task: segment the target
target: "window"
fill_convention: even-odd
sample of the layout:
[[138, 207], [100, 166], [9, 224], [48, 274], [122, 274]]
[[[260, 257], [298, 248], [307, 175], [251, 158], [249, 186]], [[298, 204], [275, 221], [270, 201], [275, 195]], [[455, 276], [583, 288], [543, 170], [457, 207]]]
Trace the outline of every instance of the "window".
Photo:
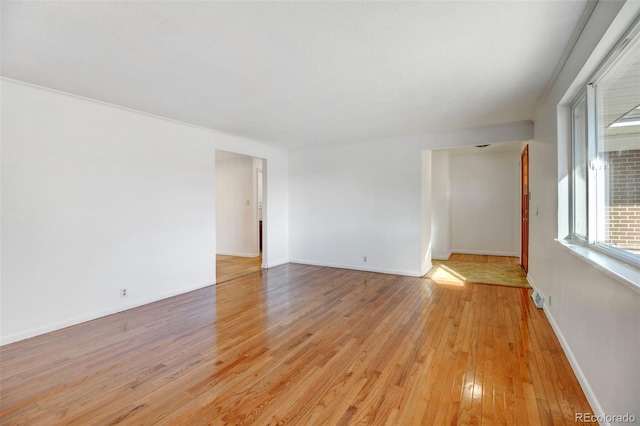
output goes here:
[[634, 266], [640, 268], [640, 45], [639, 24], [623, 41], [595, 75], [591, 81], [574, 101], [571, 107], [572, 137], [571, 233], [570, 240], [590, 247]]
[[579, 99], [572, 109], [573, 128], [573, 144], [574, 148], [573, 153], [574, 174], [573, 189], [575, 195], [573, 198], [573, 213], [574, 235], [585, 241], [587, 237], [587, 181], [588, 177], [587, 154], [587, 110], [586, 95], [583, 94]]

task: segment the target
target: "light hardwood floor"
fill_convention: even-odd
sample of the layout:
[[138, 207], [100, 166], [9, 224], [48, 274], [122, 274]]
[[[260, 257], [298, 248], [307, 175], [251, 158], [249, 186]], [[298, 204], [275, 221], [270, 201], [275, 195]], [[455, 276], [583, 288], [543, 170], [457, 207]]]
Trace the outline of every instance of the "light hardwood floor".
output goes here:
[[242, 257], [236, 256], [216, 255], [216, 282], [220, 283], [249, 274], [261, 271], [262, 256], [254, 257]]
[[481, 263], [505, 264], [518, 265], [519, 263], [519, 258], [510, 256], [503, 256], [481, 255], [469, 254], [453, 253], [448, 260], [451, 261], [459, 261]]
[[532, 305], [528, 290], [484, 285], [444, 286], [424, 279], [292, 264], [288, 264], [0, 348], [0, 424], [25, 424], [148, 424], [291, 424], [306, 425], [369, 424], [414, 425], [573, 424], [575, 414], [591, 411], [545, 315]]

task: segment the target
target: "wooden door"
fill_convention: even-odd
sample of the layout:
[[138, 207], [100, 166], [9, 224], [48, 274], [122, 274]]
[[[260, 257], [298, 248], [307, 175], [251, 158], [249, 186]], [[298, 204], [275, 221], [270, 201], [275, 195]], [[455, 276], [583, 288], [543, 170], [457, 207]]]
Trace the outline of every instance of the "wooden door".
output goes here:
[[529, 236], [529, 201], [530, 197], [529, 192], [529, 167], [528, 144], [524, 149], [521, 155], [521, 266], [527, 273], [528, 269], [528, 258]]

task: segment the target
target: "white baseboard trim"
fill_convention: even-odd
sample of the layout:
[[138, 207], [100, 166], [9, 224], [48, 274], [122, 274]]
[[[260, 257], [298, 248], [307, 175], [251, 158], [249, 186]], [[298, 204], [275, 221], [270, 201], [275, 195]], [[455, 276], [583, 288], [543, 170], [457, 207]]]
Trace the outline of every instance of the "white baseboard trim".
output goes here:
[[468, 254], [481, 255], [500, 256], [519, 257], [521, 253], [515, 252], [490, 251], [477, 250], [479, 251], [474, 250], [456, 249], [452, 249], [452, 253]]
[[451, 251], [447, 254], [442, 255], [434, 253], [432, 256], [432, 259], [437, 260], [448, 260], [451, 256], [453, 252]]
[[276, 262], [263, 263], [261, 266], [262, 269], [267, 269], [283, 265], [289, 263], [289, 260], [284, 259], [286, 260], [274, 261]]
[[[543, 295], [545, 302], [543, 306], [543, 311], [548, 320], [566, 355], [570, 365], [595, 415], [606, 419], [605, 414], [599, 401], [589, 383], [563, 334], [553, 316], [547, 303], [547, 296], [536, 285], [531, 275], [527, 273], [527, 280], [533, 289], [536, 290]], [[606, 425], [610, 425], [610, 423], [600, 423]]]
[[[564, 337], [546, 303], [543, 305], [543, 310], [557, 337], [579, 382], [584, 393], [596, 416], [602, 416], [602, 418], [606, 418], [605, 413], [601, 406], [586, 377], [582, 371], [573, 353], [570, 348], [568, 343]], [[611, 423], [601, 423], [601, 424], [608, 425]]]
[[537, 292], [541, 293], [540, 289], [536, 286], [533, 280], [533, 279], [530, 274], [527, 274], [526, 279], [527, 281], [533, 289], [539, 291]]
[[255, 258], [260, 256], [260, 253], [246, 253], [226, 252], [221, 252], [219, 251], [215, 253], [218, 255], [232, 256], [241, 257]]
[[334, 268], [354, 270], [368, 272], [372, 272], [386, 274], [407, 276], [416, 277], [421, 277], [424, 275], [419, 272], [398, 270], [382, 268], [367, 268], [353, 265], [313, 261], [301, 259], [291, 259], [289, 263], [294, 263], [307, 265], [329, 267]]
[[72, 326], [121, 312], [138, 307], [183, 294], [216, 284], [212, 282], [208, 282], [203, 284], [187, 287], [178, 290], [165, 293], [158, 296], [140, 300], [123, 305], [102, 310], [94, 313], [83, 315], [65, 320], [56, 323], [34, 328], [22, 332], [0, 337], [0, 346], [16, 342]]
[[431, 262], [430, 262], [422, 269], [422, 273], [421, 277], [425, 276], [433, 267], [433, 263]]

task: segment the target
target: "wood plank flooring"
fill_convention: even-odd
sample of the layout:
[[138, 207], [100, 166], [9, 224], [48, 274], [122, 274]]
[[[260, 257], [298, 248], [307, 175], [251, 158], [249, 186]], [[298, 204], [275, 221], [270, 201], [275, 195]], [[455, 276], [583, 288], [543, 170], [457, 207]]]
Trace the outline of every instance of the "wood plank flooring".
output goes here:
[[462, 254], [454, 253], [446, 261], [434, 259], [432, 268], [425, 277], [441, 284], [454, 283], [465, 283], [469, 284], [476, 283], [498, 285], [504, 285], [523, 288], [530, 288], [529, 284], [526, 279], [526, 274], [519, 263], [519, 258], [516, 257]]
[[508, 264], [515, 265], [519, 264], [519, 257], [505, 256], [481, 255], [470, 254], [452, 253], [448, 260], [451, 261], [459, 261], [481, 263]]
[[574, 424], [575, 413], [592, 412], [545, 315], [534, 307], [526, 289], [481, 285], [445, 286], [424, 279], [292, 264], [288, 264], [0, 348], [0, 421], [3, 425], [172, 424], [344, 425], [348, 424], [413, 425], [553, 425]]
[[261, 270], [262, 256], [254, 257], [245, 257], [221, 255], [216, 255], [216, 283], [220, 283], [259, 271]]

